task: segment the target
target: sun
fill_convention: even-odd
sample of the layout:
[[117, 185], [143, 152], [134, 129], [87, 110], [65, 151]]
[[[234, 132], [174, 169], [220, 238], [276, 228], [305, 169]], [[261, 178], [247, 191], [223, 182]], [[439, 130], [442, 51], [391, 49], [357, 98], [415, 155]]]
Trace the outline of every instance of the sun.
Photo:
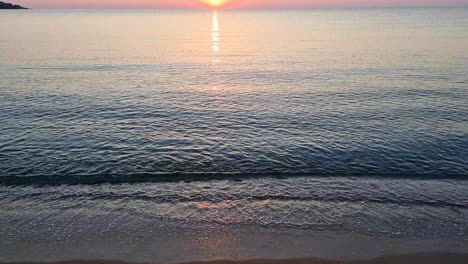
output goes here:
[[202, 1], [208, 5], [215, 7], [221, 6], [222, 5], [229, 1], [227, 0], [204, 0]]

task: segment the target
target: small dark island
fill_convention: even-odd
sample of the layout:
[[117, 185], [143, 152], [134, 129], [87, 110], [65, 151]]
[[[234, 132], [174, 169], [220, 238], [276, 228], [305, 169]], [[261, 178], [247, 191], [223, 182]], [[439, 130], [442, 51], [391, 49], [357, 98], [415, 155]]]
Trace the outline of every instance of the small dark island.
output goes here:
[[23, 7], [19, 5], [15, 5], [10, 3], [7, 3], [0, 1], [0, 9], [28, 9], [24, 7]]

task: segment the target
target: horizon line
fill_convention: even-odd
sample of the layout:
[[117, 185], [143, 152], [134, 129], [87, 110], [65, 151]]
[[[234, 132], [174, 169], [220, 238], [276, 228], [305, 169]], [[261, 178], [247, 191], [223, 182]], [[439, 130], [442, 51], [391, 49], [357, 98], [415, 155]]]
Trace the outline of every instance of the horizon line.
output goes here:
[[421, 5], [405, 6], [407, 5], [401, 6], [386, 5], [384, 6], [379, 5], [371, 6], [304, 6], [278, 7], [237, 7], [239, 8], [221, 7], [216, 8], [210, 7], [201, 7], [197, 8], [179, 7], [169, 7], [165, 6], [153, 7], [25, 7], [29, 9], [44, 10], [276, 10], [319, 9], [376, 9], [380, 8], [385, 9], [390, 9], [394, 8], [397, 9], [402, 8], [413, 9], [436, 8], [468, 8], [468, 4], [464, 5], [433, 5], [427, 6]]

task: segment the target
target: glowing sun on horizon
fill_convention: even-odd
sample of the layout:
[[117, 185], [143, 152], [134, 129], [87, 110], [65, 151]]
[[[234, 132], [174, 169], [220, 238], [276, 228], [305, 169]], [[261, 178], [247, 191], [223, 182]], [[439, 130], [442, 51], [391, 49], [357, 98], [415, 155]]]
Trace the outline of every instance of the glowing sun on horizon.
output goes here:
[[213, 7], [217, 7], [222, 5], [226, 3], [227, 2], [229, 1], [227, 0], [203, 0], [204, 3]]

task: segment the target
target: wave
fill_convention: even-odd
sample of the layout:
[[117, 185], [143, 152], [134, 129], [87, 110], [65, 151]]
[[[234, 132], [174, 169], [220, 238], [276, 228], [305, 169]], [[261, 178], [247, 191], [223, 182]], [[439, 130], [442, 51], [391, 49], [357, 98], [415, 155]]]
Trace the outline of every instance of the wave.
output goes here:
[[24, 176], [25, 175], [6, 175], [0, 176], [0, 185], [61, 185], [65, 184], [72, 185], [84, 184], [88, 185], [108, 183], [112, 184], [133, 183], [159, 182], [198, 181], [223, 180], [240, 180], [256, 178], [264, 178], [266, 177], [277, 178], [312, 177], [321, 178], [340, 178], [344, 177], [349, 178], [380, 178], [391, 179], [434, 180], [441, 179], [468, 180], [468, 175], [464, 174], [454, 174], [450, 173], [442, 174], [420, 174], [414, 173], [404, 174], [400, 173], [378, 174], [370, 174], [348, 173], [344, 172], [336, 173], [284, 173], [279, 172], [261, 173], [233, 173], [215, 172], [209, 173], [205, 172], [195, 173], [176, 172], [174, 173], [145, 173], [123, 174], [72, 174], [56, 175], [36, 174]]
[[59, 195], [51, 198], [49, 192], [39, 192], [41, 193], [28, 194], [16, 197], [16, 199], [35, 198], [46, 197], [47, 201], [61, 201], [66, 200], [81, 199], [85, 198], [90, 201], [97, 200], [117, 201], [126, 200], [133, 200], [148, 201], [160, 203], [173, 203], [171, 204], [198, 202], [211, 203], [216, 203], [222, 200], [229, 200], [230, 202], [243, 201], [252, 201], [250, 202], [263, 201], [302, 202], [348, 203], [363, 204], [380, 204], [404, 206], [425, 206], [439, 208], [468, 209], [468, 204], [465, 204], [460, 201], [428, 200], [406, 197], [399, 197], [395, 198], [389, 197], [368, 197], [356, 195], [352, 196], [332, 195], [328, 196], [320, 195], [303, 196], [283, 195], [259, 195], [253, 194], [249, 196], [242, 194], [208, 195], [195, 195], [191, 197], [182, 193], [178, 194], [163, 194], [159, 195], [132, 193], [125, 193], [119, 194], [111, 192], [103, 193], [75, 193]]

